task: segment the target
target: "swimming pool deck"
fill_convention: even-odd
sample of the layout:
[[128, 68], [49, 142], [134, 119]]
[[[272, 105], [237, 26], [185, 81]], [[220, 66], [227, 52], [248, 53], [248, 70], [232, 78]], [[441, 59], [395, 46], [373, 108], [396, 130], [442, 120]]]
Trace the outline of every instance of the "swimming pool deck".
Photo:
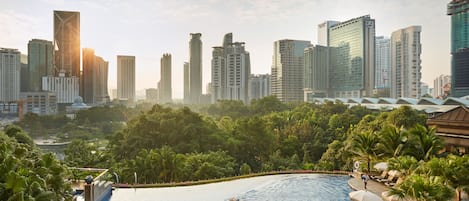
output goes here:
[[[367, 186], [367, 190], [381, 197], [383, 192], [390, 190], [390, 188], [386, 186], [381, 183], [371, 180], [369, 180]], [[355, 174], [352, 175], [354, 176], [350, 178], [348, 182], [349, 185], [352, 189], [357, 190], [364, 190], [364, 185], [362, 180], [361, 180], [359, 175]]]

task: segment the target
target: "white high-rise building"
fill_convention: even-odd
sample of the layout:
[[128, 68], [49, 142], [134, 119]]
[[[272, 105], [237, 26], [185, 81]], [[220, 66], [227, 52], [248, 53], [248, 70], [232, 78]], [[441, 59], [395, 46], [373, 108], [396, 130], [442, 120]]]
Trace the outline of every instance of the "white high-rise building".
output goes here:
[[117, 98], [120, 100], [127, 100], [127, 103], [131, 104], [134, 103], [136, 94], [135, 91], [135, 56], [126, 56], [118, 55], [117, 58]]
[[329, 37], [329, 28], [336, 24], [341, 23], [338, 21], [326, 21], [318, 25], [318, 45], [325, 46], [327, 47], [329, 45], [328, 41]]
[[223, 47], [214, 47], [212, 62], [212, 95], [211, 102], [214, 103], [218, 100], [240, 100], [247, 104], [249, 100], [248, 86], [250, 71], [250, 59], [249, 52], [245, 51], [245, 42], [232, 42], [232, 32], [225, 35], [223, 42]]
[[0, 102], [13, 102], [18, 100], [20, 96], [20, 83], [21, 61], [21, 53], [16, 49], [0, 48]]
[[249, 79], [249, 85], [248, 83], [249, 89], [249, 102], [250, 102], [254, 99], [260, 99], [264, 97], [269, 96], [271, 95], [270, 90], [270, 75], [268, 74], [264, 74], [260, 75], [251, 75]]
[[274, 49], [271, 72], [271, 93], [277, 97], [281, 102], [303, 102], [303, 90], [304, 68], [304, 49], [310, 45], [310, 41], [293, 40], [285, 39], [274, 42]]
[[201, 39], [202, 33], [191, 33], [191, 38], [189, 44], [189, 87], [188, 91], [189, 95], [189, 102], [192, 104], [198, 104], [200, 101], [200, 97], [202, 94], [202, 68], [203, 70], [202, 63], [202, 43]]
[[390, 39], [383, 36], [377, 36], [376, 39], [375, 68], [375, 88], [378, 89], [390, 88], [390, 55], [391, 57], [390, 50], [391, 46], [390, 43]]
[[162, 58], [161, 59], [161, 65], [160, 74], [161, 76], [158, 88], [159, 96], [158, 95], [159, 101], [159, 103], [167, 103], [172, 102], [172, 85], [171, 80], [172, 72], [171, 74], [172, 69], [171, 60], [171, 54], [163, 54]]
[[421, 53], [421, 44], [420, 40], [421, 26], [411, 26], [393, 32], [391, 38], [391, 98], [421, 98], [421, 61], [420, 57]]
[[433, 92], [432, 96], [435, 98], [443, 98], [448, 96], [449, 94], [450, 96], [451, 84], [451, 76], [447, 75], [441, 75], [434, 79]]
[[79, 95], [79, 78], [74, 76], [70, 77], [65, 77], [65, 73], [61, 73], [60, 72], [58, 77], [52, 76], [48, 76], [42, 77], [42, 90], [44, 91], [48, 91], [55, 92], [58, 105], [59, 104], [69, 104], [74, 103], [74, 101]]

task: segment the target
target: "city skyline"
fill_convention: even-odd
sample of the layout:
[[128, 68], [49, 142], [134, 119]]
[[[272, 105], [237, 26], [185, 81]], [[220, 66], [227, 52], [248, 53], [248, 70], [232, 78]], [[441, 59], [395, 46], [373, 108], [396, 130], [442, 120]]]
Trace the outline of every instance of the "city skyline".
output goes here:
[[[227, 4], [221, 1], [207, 0], [199, 1], [157, 2], [139, 1], [132, 3], [139, 6], [129, 6], [132, 2], [88, 1], [42, 0], [26, 2], [2, 2], [0, 8], [0, 16], [3, 20], [0, 24], [0, 43], [2, 47], [19, 49], [22, 53], [26, 53], [28, 41], [35, 38], [53, 41], [53, 10], [66, 10], [80, 12], [81, 48], [86, 47], [94, 48], [97, 54], [109, 61], [109, 90], [116, 88], [117, 70], [116, 55], [126, 54], [135, 55], [137, 59], [136, 68], [137, 83], [136, 88], [140, 91], [147, 88], [156, 88], [160, 75], [159, 55], [167, 52], [173, 55], [173, 70], [172, 81], [174, 98], [181, 99], [183, 92], [183, 63], [189, 59], [188, 47], [189, 33], [200, 32], [203, 36], [203, 87], [210, 81], [211, 68], [211, 47], [220, 44], [219, 36], [225, 33], [232, 32], [238, 36], [239, 41], [244, 41], [251, 54], [252, 74], [261, 74], [270, 73], [273, 43], [278, 40], [287, 39], [312, 41], [312, 44], [317, 44], [317, 25], [327, 20], [343, 21], [360, 16], [370, 14], [376, 21], [376, 35], [389, 37], [392, 32], [400, 28], [415, 25], [422, 25], [422, 81], [430, 85], [434, 78], [441, 74], [450, 74], [450, 19], [445, 12], [448, 1], [429, 1], [418, 0], [410, 2], [404, 1], [370, 1], [366, 0], [354, 1], [313, 1], [275, 2], [261, 1], [231, 2]], [[388, 17], [394, 14], [391, 10], [399, 10], [399, 16]], [[194, 23], [195, 21], [207, 23]]]

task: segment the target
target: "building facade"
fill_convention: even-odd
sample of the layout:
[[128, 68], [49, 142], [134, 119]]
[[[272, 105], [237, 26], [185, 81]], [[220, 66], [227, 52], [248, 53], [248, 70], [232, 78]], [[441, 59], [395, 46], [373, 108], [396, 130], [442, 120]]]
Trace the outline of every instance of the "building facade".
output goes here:
[[65, 74], [62, 73], [58, 75], [60, 76], [47, 76], [42, 78], [42, 89], [43, 91], [47, 91], [54, 92], [56, 95], [57, 103], [60, 104], [65, 104], [63, 105], [71, 104], [74, 102], [75, 98], [79, 96], [79, 78], [74, 76], [72, 77], [65, 77]]
[[171, 76], [172, 76], [171, 54], [164, 54], [162, 57], [160, 62], [161, 64], [160, 74], [161, 76], [158, 89], [159, 95], [159, 103], [167, 103], [172, 102], [172, 86], [171, 82], [172, 82]]
[[451, 83], [451, 76], [447, 75], [441, 75], [434, 79], [433, 86], [433, 92], [432, 96], [435, 98], [437, 98], [444, 99], [444, 98], [449, 96], [450, 95]]
[[260, 99], [264, 97], [269, 96], [271, 95], [270, 90], [270, 75], [268, 74], [263, 74], [259, 75], [251, 75], [249, 79], [249, 85], [248, 83], [249, 88], [248, 93], [249, 91], [249, 102], [250, 102], [255, 99]]
[[191, 38], [189, 44], [189, 82], [189, 103], [194, 104], [198, 104], [202, 93], [202, 43], [201, 39], [202, 33], [191, 33]]
[[25, 92], [29, 90], [29, 73], [28, 56], [25, 54], [21, 54], [20, 59], [21, 66], [20, 75], [20, 90], [21, 92]]
[[94, 50], [90, 48], [83, 48], [83, 63], [83, 69], [81, 74], [80, 87], [80, 95], [83, 99], [83, 102], [89, 105], [94, 105], [103, 104], [109, 102], [109, 98], [107, 85], [108, 75], [108, 62], [103, 59], [102, 57], [96, 56]]
[[36, 92], [24, 92], [20, 93], [20, 96], [23, 101], [23, 114], [30, 113], [34, 113], [40, 115], [52, 115], [57, 114], [58, 109], [57, 106], [57, 98], [55, 93], [54, 92], [46, 91], [38, 91]]
[[158, 89], [152, 88], [150, 88], [145, 90], [146, 94], [146, 101], [152, 103], [157, 103], [158, 101]]
[[190, 102], [190, 71], [189, 64], [188, 62], [184, 62], [183, 67], [183, 74], [184, 79], [183, 81], [184, 85], [183, 94], [183, 103], [185, 104], [189, 104]]
[[447, 14], [451, 16], [451, 56], [452, 54], [451, 73], [452, 77], [451, 82], [451, 96], [456, 97], [460, 97], [464, 96], [469, 95], [469, 26], [468, 22], [469, 20], [469, 0], [452, 0], [447, 7]]
[[390, 44], [390, 39], [383, 36], [377, 36], [376, 39], [376, 44], [375, 65], [375, 88], [378, 89], [390, 88], [390, 54], [391, 56], [390, 51], [391, 47]]
[[80, 12], [64, 11], [54, 11], [54, 30], [55, 68], [55, 72], [57, 77], [59, 73], [65, 73], [66, 77], [73, 76], [80, 77]]
[[317, 97], [325, 97], [328, 95], [329, 83], [329, 48], [325, 46], [318, 45], [307, 47], [304, 51], [304, 88], [303, 88], [305, 95], [306, 93], [310, 94], [317, 95]]
[[421, 61], [420, 57], [421, 53], [421, 44], [420, 40], [421, 26], [411, 26], [393, 32], [391, 38], [391, 98], [421, 98]]
[[285, 39], [285, 40], [274, 41], [274, 48], [271, 72], [271, 93], [277, 97], [281, 102], [299, 102], [303, 101], [304, 57], [304, 49], [310, 45], [310, 41], [293, 40]]
[[330, 63], [330, 82], [331, 96], [339, 98], [350, 98], [371, 97], [373, 93], [375, 78], [374, 68], [375, 64], [375, 20], [366, 15], [333, 25], [329, 30]]
[[27, 91], [38, 91], [42, 90], [42, 77], [52, 75], [54, 75], [53, 60], [54, 62], [53, 53], [53, 45], [52, 41], [43, 40], [37, 39], [31, 39], [28, 44], [28, 70], [27, 74], [28, 80], [28, 84]]
[[336, 24], [341, 23], [338, 21], [326, 21], [318, 25], [318, 45], [322, 46], [326, 46], [326, 48], [329, 44], [328, 42], [329, 40], [329, 28]]
[[117, 58], [117, 99], [124, 101], [127, 101], [127, 103], [131, 104], [135, 102], [135, 98], [136, 94], [135, 89], [135, 56], [128, 56], [118, 55]]
[[21, 57], [21, 53], [16, 49], [0, 48], [0, 102], [14, 102], [19, 100], [20, 90], [20, 83], [21, 61], [20, 63]]

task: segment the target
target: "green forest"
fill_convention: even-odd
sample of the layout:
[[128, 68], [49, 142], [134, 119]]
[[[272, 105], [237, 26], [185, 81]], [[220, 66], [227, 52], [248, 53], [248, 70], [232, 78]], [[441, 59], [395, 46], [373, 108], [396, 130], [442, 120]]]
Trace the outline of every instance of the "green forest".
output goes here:
[[[153, 105], [145, 104], [132, 108], [117, 106], [97, 107], [78, 112], [75, 119], [71, 120], [63, 116], [39, 116], [29, 113], [17, 125], [34, 136], [45, 136], [55, 133], [59, 141], [72, 141], [65, 151], [65, 164], [70, 167], [89, 167], [106, 168], [120, 176], [120, 183], [134, 184], [134, 172], [138, 174], [138, 184], [145, 184], [193, 181], [220, 178], [253, 173], [286, 170], [337, 170], [352, 171], [354, 161], [362, 161], [361, 169], [365, 172], [371, 172], [374, 163], [386, 161], [392, 167], [402, 172], [406, 179], [402, 184], [393, 189], [392, 193], [401, 197], [410, 197], [423, 200], [446, 200], [453, 192], [469, 191], [469, 157], [440, 151], [444, 146], [443, 141], [435, 135], [435, 129], [426, 127], [426, 115], [406, 106], [390, 111], [369, 110], [361, 106], [350, 107], [341, 103], [327, 102], [323, 104], [304, 103], [298, 104], [285, 104], [272, 96], [252, 101], [248, 106], [239, 101], [220, 101], [215, 104], [197, 107], [191, 109], [182, 105]], [[0, 193], [5, 192], [6, 186], [0, 186]], [[422, 193], [416, 193], [415, 185], [419, 187]]]

